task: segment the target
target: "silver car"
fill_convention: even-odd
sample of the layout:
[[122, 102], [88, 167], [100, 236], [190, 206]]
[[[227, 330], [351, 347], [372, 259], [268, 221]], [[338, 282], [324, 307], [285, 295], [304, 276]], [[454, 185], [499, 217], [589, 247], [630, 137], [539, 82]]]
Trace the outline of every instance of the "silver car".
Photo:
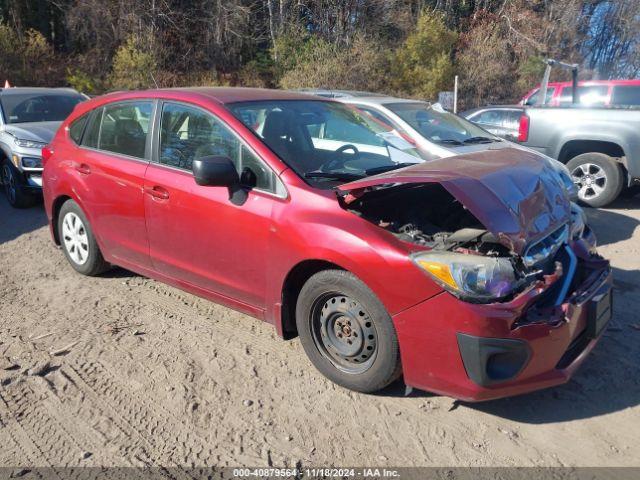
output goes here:
[[30, 206], [41, 192], [42, 182], [42, 164], [41, 149], [50, 142], [61, 123], [72, 111], [77, 104], [88, 98], [72, 89], [24, 88], [10, 88], [0, 89], [0, 160], [1, 178], [8, 201], [14, 207], [20, 208]]
[[[417, 100], [398, 98], [374, 93], [343, 90], [303, 89], [302, 92], [334, 99], [343, 103], [352, 105], [392, 129], [419, 149], [423, 157], [442, 158], [480, 151], [512, 148], [533, 151], [523, 146], [503, 139], [459, 116], [447, 111], [439, 105]], [[544, 155], [560, 176], [571, 199], [577, 199], [577, 191], [566, 166]]]
[[397, 131], [399, 134], [415, 143], [418, 148], [436, 158], [448, 157], [493, 148], [504, 148], [513, 146], [470, 122], [445, 110], [439, 105], [417, 100], [405, 99], [364, 92], [341, 90], [302, 90], [306, 93], [333, 98], [341, 102], [352, 105], [363, 111]]

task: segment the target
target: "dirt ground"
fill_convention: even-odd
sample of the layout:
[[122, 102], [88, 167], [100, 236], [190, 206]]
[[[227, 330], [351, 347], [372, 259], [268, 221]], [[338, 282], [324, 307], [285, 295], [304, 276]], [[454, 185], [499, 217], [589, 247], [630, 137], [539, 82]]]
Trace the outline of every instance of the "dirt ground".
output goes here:
[[640, 466], [640, 227], [640, 197], [621, 201], [612, 209], [587, 212], [601, 243], [600, 251], [612, 260], [615, 271], [615, 317], [602, 341], [572, 381], [563, 386], [515, 398], [480, 404], [459, 404], [451, 399], [416, 391], [406, 398], [401, 383], [378, 395], [355, 394], [335, 386], [318, 374], [306, 358], [298, 340], [282, 341], [269, 325], [165, 285], [118, 269], [96, 279], [78, 276], [51, 242], [42, 206], [20, 211], [11, 209], [4, 198], [0, 198], [0, 466], [201, 466], [205, 465], [316, 466]]

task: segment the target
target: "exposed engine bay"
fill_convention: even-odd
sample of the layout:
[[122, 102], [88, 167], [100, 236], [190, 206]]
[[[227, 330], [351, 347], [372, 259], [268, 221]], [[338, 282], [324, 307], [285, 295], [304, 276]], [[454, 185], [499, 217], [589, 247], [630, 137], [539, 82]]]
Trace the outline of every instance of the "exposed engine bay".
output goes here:
[[479, 220], [438, 183], [429, 184], [410, 184], [368, 192], [365, 200], [356, 200], [348, 205], [347, 209], [391, 232], [402, 240], [435, 249], [453, 251], [464, 249], [485, 255], [498, 256], [510, 255], [508, 249], [498, 242], [496, 237], [485, 228]]
[[[537, 280], [544, 280], [545, 276], [560, 277], [564, 266], [556, 256], [560, 243], [534, 262], [510, 250], [491, 232], [459, 201], [438, 183], [410, 183], [403, 185], [384, 186], [368, 190], [365, 195], [352, 197], [348, 202], [343, 201], [343, 207], [395, 235], [398, 239], [428, 248], [434, 254], [441, 252], [445, 259], [449, 253], [463, 255], [454, 258], [471, 263], [457, 272], [453, 266], [449, 269], [453, 277], [458, 277], [456, 284], [468, 286], [466, 293], [455, 288], [451, 290], [454, 295], [464, 297], [469, 301], [482, 302], [500, 299], [504, 302]], [[556, 236], [565, 231], [567, 227], [563, 226]]]

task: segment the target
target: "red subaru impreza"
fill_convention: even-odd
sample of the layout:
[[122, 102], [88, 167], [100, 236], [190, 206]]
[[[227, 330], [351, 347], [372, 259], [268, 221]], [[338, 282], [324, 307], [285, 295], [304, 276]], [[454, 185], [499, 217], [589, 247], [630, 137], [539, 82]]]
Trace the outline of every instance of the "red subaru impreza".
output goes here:
[[297, 334], [312, 363], [326, 376], [344, 387], [368, 393], [382, 388], [402, 375], [407, 385], [467, 400], [482, 400], [531, 391], [565, 382], [593, 347], [611, 316], [611, 271], [608, 263], [595, 252], [595, 241], [578, 206], [571, 205], [556, 166], [548, 159], [494, 139], [495, 146], [483, 152], [436, 160], [415, 148], [407, 137], [348, 105], [302, 94], [252, 89], [206, 88], [146, 91], [110, 94], [79, 105], [44, 151], [44, 194], [52, 235], [76, 271], [95, 276], [114, 264], [167, 283], [272, 323], [283, 338]]

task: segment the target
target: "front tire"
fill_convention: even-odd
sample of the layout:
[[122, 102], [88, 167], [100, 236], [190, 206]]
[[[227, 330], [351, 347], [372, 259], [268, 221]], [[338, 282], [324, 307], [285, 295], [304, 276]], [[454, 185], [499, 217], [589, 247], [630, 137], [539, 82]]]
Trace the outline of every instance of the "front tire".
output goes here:
[[78, 272], [84, 275], [91, 276], [95, 276], [109, 269], [109, 264], [104, 260], [89, 223], [84, 213], [77, 203], [72, 200], [68, 200], [61, 207], [58, 218], [58, 234], [60, 239], [60, 243], [67, 259], [73, 268]]
[[15, 208], [27, 208], [32, 206], [37, 202], [34, 196], [26, 194], [22, 189], [22, 181], [19, 174], [13, 166], [7, 159], [1, 165], [1, 170], [2, 180], [6, 197], [10, 205]]
[[608, 155], [600, 153], [587, 153], [576, 156], [567, 163], [567, 167], [571, 174], [572, 178], [578, 189], [578, 197], [581, 202], [596, 208], [603, 207], [614, 201], [619, 195], [622, 190], [624, 182], [624, 175], [621, 166]]
[[311, 361], [320, 372], [335, 383], [351, 390], [368, 393], [383, 389], [401, 375], [400, 352], [396, 333], [390, 316], [380, 301], [366, 285], [351, 273], [340, 270], [325, 270], [313, 275], [301, 289], [296, 306], [296, 324], [303, 348]]

